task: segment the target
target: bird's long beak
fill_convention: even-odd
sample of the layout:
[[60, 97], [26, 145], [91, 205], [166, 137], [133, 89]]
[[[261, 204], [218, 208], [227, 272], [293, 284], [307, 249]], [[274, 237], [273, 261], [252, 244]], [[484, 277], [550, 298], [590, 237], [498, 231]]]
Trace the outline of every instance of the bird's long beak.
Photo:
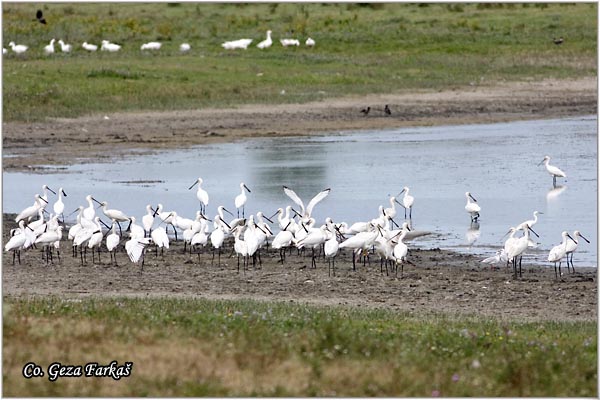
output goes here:
[[47, 189], [51, 192], [56, 195], [56, 192], [55, 192], [50, 188], [46, 186]]
[[290, 225], [292, 221], [290, 220], [286, 226], [283, 230], [286, 231], [289, 226]]
[[91, 197], [93, 201], [94, 201], [99, 204], [102, 205], [102, 203], [95, 199], [96, 198]]
[[187, 189], [190, 190], [199, 182], [197, 180]]
[[567, 232], [567, 237], [572, 240], [572, 241], [576, 243], [576, 242]]
[[255, 227], [259, 229], [261, 231], [266, 235], [268, 233], [264, 231], [259, 225], [255, 224]]
[[251, 191], [244, 183], [244, 187], [250, 194], [251, 192]]
[[220, 221], [223, 222], [231, 231], [231, 227], [226, 221], [222, 220]]
[[48, 200], [47, 202], [44, 198], [40, 197], [38, 198], [43, 201], [47, 204], [48, 204]]
[[158, 208], [157, 206], [156, 210], [152, 210], [154, 211], [153, 217], [155, 217], [158, 213]]
[[504, 234], [501, 238], [501, 240], [503, 239], [513, 231], [509, 229], [509, 231]]
[[587, 243], [589, 243], [591, 242], [580, 233], [579, 236], [584, 239]]
[[62, 193], [66, 198], [67, 196], [67, 195], [65, 191], [63, 190], [62, 189]]
[[298, 216], [302, 217], [302, 215], [293, 208], [292, 207], [292, 211]]
[[273, 223], [273, 221], [268, 217], [264, 215], [263, 216], [264, 218], [271, 223]]
[[533, 233], [539, 238], [539, 236], [532, 228], [528, 226], [528, 229]]
[[99, 219], [99, 220], [107, 229], [111, 229], [111, 227], [106, 224], [103, 220]]
[[469, 196], [474, 202], [478, 202], [477, 201], [470, 193]]
[[[403, 206], [395, 197], [394, 201], [399, 205]], [[397, 197], [400, 195], [396, 196]]]
[[538, 165], [538, 166], [543, 164], [545, 160], [545, 159], [541, 161]]
[[232, 216], [234, 216], [231, 212], [224, 207], [223, 206], [223, 211], [224, 211], [231, 215]]
[[68, 217], [72, 215], [78, 211], [79, 211], [79, 208], [76, 209], [68, 215], [66, 216]]
[[280, 212], [278, 211], [276, 212], [271, 216], [270, 217], [271, 220], [273, 218]]
[[[202, 216], [200, 217], [210, 222], [213, 222], [213, 220], [211, 220], [204, 215], [205, 214], [199, 214]], [[226, 223], [223, 219], [222, 222], [225, 222]], [[230, 226], [226, 224], [228, 227]]]

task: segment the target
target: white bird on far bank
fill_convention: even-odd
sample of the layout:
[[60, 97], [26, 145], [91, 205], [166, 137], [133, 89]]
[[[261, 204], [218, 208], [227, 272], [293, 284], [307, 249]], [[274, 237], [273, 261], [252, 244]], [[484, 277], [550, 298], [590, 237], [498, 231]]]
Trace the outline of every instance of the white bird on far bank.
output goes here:
[[21, 54], [26, 52], [28, 48], [28, 46], [22, 45], [18, 45], [11, 41], [9, 44], [10, 48], [11, 46], [12, 51], [18, 54]]
[[46, 55], [53, 54], [55, 51], [54, 47], [55, 39], [53, 38], [48, 45], [44, 46], [44, 52]]
[[59, 44], [63, 53], [70, 53], [72, 49], [72, 45], [70, 44], [66, 44], [62, 39], [58, 41]]
[[257, 48], [262, 49], [268, 48], [271, 47], [272, 43], [271, 35], [272, 31], [271, 30], [267, 30], [266, 35], [267, 35], [266, 39], [260, 42], [257, 46]]
[[562, 170], [555, 166], [549, 165], [550, 157], [546, 155], [544, 158], [538, 165], [544, 164], [547, 171], [553, 178], [553, 185], [556, 186], [556, 178], [559, 177], [566, 178], [566, 175]]
[[180, 52], [184, 53], [190, 51], [191, 49], [191, 45], [187, 43], [182, 43], [179, 47]]
[[305, 43], [305, 45], [308, 47], [313, 47], [315, 46], [315, 42], [312, 38], [308, 37]]
[[222, 47], [227, 50], [242, 49], [246, 50], [253, 40], [254, 39], [238, 39], [240, 40], [228, 41], [221, 44]]
[[97, 45], [91, 44], [86, 43], [88, 42], [83, 42], [82, 46], [86, 51], [93, 52], [97, 51], [98, 47]]

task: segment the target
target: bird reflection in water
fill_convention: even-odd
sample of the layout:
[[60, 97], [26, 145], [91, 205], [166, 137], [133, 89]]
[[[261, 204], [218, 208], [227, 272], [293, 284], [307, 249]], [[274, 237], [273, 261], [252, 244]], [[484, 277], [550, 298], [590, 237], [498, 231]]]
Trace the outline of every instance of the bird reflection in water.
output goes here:
[[481, 233], [479, 229], [480, 229], [480, 224], [477, 222], [472, 222], [469, 227], [469, 228], [466, 232], [465, 236], [467, 243], [469, 247], [473, 245], [479, 238]]
[[565, 191], [567, 187], [563, 185], [558, 185], [556, 186], [551, 188], [547, 193], [546, 198], [547, 202], [550, 202], [555, 200]]

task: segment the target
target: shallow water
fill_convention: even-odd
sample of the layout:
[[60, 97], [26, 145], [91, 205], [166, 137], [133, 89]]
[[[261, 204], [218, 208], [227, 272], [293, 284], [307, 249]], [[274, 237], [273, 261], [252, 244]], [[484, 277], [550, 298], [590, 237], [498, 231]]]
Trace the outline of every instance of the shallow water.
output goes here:
[[[161, 203], [168, 209], [192, 219], [198, 206], [194, 190], [187, 189], [200, 175], [210, 196], [208, 215], [215, 215], [217, 205], [223, 205], [235, 213], [233, 202], [242, 181], [253, 191], [248, 196], [246, 215], [262, 210], [267, 216], [292, 203], [283, 193], [282, 184], [293, 188], [306, 203], [316, 193], [328, 187], [332, 189], [330, 195], [315, 208], [314, 215], [320, 223], [328, 215], [335, 221], [352, 223], [377, 217], [379, 204], [389, 208], [388, 196], [397, 194], [407, 185], [415, 199], [412, 218], [413, 228], [439, 233], [416, 241], [412, 245], [453, 249], [471, 253], [492, 255], [509, 228], [531, 218], [534, 210], [543, 212], [533, 229], [540, 235], [538, 249], [529, 251], [528, 258], [543, 263], [551, 246], [560, 243], [562, 231], [579, 229], [592, 243], [581, 242], [574, 261], [579, 266], [597, 266], [597, 121], [595, 117], [574, 118], [492, 124], [426, 127], [335, 134], [306, 138], [258, 139], [235, 143], [201, 146], [185, 150], [168, 151], [153, 155], [137, 155], [108, 164], [78, 164], [51, 174], [3, 173], [3, 212], [17, 212], [33, 203], [33, 196], [45, 183], [55, 190], [62, 185], [69, 196], [65, 200], [67, 213], [85, 204], [84, 195], [91, 194], [99, 200], [107, 200], [110, 208], [117, 208], [137, 217], [145, 214], [145, 205]], [[466, 191], [470, 191], [482, 208], [478, 231], [470, 228], [470, 216], [464, 211]], [[551, 164], [560, 167], [567, 175], [567, 179], [558, 179], [558, 189], [553, 188], [551, 177], [540, 162], [545, 155], [551, 155]], [[403, 209], [398, 206], [398, 223], [402, 222]]]

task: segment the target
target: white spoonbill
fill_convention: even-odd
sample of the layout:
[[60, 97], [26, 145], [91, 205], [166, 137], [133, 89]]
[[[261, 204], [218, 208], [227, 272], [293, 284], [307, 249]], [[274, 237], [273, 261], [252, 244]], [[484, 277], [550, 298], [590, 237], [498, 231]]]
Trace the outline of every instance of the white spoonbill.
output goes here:
[[86, 43], [88, 42], [83, 42], [82, 46], [86, 51], [93, 52], [97, 51], [98, 47], [97, 45]]
[[543, 213], [536, 210], [536, 211], [533, 212], [533, 219], [525, 221], [517, 226], [517, 230], [521, 229], [525, 229], [525, 226], [533, 227], [538, 221], [538, 214], [543, 214]]
[[92, 202], [93, 201], [101, 205], [102, 204], [91, 195], [87, 195], [86, 198], [87, 203], [88, 201], [88, 207], [83, 210], [83, 218], [90, 220], [93, 220], [96, 214], [94, 206]]
[[132, 238], [125, 243], [125, 248], [128, 255], [130, 259], [134, 264], [138, 263], [141, 258], [142, 260], [141, 272], [143, 271], [144, 261], [144, 251], [145, 247], [151, 243], [151, 238], [137, 237], [139, 238]]
[[546, 169], [548, 172], [553, 178], [553, 185], [556, 186], [556, 178], [559, 177], [566, 178], [566, 174], [561, 170], [557, 167], [549, 164], [550, 158], [547, 154], [544, 158], [538, 165], [544, 164]]
[[[567, 242], [569, 239], [574, 241], [567, 231], [563, 231], [561, 235], [562, 235], [562, 240], [561, 244], [553, 247], [550, 251], [548, 257], [548, 261], [554, 263], [555, 272], [555, 276], [558, 280], [558, 276], [562, 276], [561, 270], [561, 266], [562, 258], [566, 257], [567, 251]], [[559, 263], [558, 270], [558, 274], [557, 272], [556, 265], [557, 261]]]
[[9, 44], [10, 48], [11, 46], [12, 51], [18, 54], [22, 54], [27, 51], [28, 47], [29, 46], [21, 45], [16, 45], [15, 43], [11, 41]]
[[405, 220], [406, 218], [406, 213], [408, 208], [409, 212], [409, 219], [413, 218], [412, 217], [412, 208], [414, 201], [414, 197], [410, 195], [409, 194], [409, 188], [405, 186], [401, 192], [396, 196], [397, 198], [400, 194], [404, 193], [404, 195], [402, 199], [402, 203], [398, 203], [404, 207], [405, 213]]
[[304, 222], [311, 218], [312, 211], [316, 204], [326, 198], [330, 192], [330, 187], [320, 192], [311, 199], [305, 209], [305, 207], [303, 202], [297, 194], [291, 189], [286, 186], [283, 186], [284, 193], [295, 203], [301, 208], [301, 218]]
[[328, 275], [330, 276], [332, 270], [335, 277], [335, 258], [337, 255], [339, 248], [339, 243], [337, 239], [337, 236], [335, 232], [328, 231], [328, 238], [324, 245], [324, 254], [328, 261]]
[[271, 47], [272, 43], [271, 35], [272, 31], [271, 30], [267, 30], [266, 35], [267, 35], [266, 39], [260, 42], [257, 46], [259, 49], [263, 49]]
[[353, 270], [356, 270], [355, 259], [356, 252], [359, 250], [365, 251], [369, 249], [374, 243], [376, 239], [379, 234], [379, 232], [370, 221], [367, 225], [367, 231], [358, 233], [354, 236], [343, 241], [339, 246], [340, 249], [344, 248], [348, 248], [353, 250]]
[[184, 53], [190, 51], [191, 49], [191, 45], [187, 43], [182, 43], [179, 47], [180, 52]]
[[53, 54], [55, 51], [54, 47], [55, 39], [53, 38], [48, 45], [44, 46], [44, 52], [46, 55]]
[[233, 228], [234, 238], [235, 239], [234, 244], [234, 250], [238, 256], [238, 260], [237, 269], [239, 274], [239, 259], [241, 255], [243, 258], [243, 266], [244, 274], [246, 269], [247, 263], [248, 254], [247, 245], [245, 240], [240, 239], [240, 235], [245, 228], [245, 225], [239, 225], [235, 228]]
[[43, 193], [41, 197], [44, 201], [45, 199], [45, 203], [42, 203], [42, 208], [45, 209], [48, 203], [48, 191], [56, 195], [56, 192], [55, 192], [50, 188], [46, 185], [44, 184], [42, 187]]
[[64, 203], [62, 197], [67, 197], [66, 191], [65, 193], [62, 187], [60, 187], [58, 193], [58, 200], [54, 203], [53, 208], [55, 215], [62, 215], [63, 217], [63, 222], [64, 220], [64, 214], [63, 216], [64, 208]]
[[316, 43], [315, 44], [315, 40], [309, 37], [305, 42], [305, 45], [308, 47], [314, 47]]
[[229, 41], [225, 42], [221, 44], [222, 47], [227, 50], [242, 49], [246, 50], [253, 40], [254, 39], [237, 39], [239, 40]]
[[203, 179], [199, 177], [196, 182], [192, 185], [190, 186], [188, 190], [190, 190], [196, 185], [198, 185], [198, 189], [196, 193], [196, 195], [200, 203], [200, 211], [202, 214], [206, 214], [206, 206], [208, 205], [209, 201], [209, 196], [207, 192], [207, 191], [202, 188]]
[[120, 241], [120, 236], [116, 232], [116, 225], [113, 221], [111, 233], [106, 237], [105, 243], [108, 251], [111, 256], [111, 262], [114, 262], [115, 265], [117, 265], [116, 254], [116, 250], [118, 245]]
[[384, 209], [384, 211], [385, 215], [389, 218], [390, 222], [390, 229], [392, 229], [393, 224], [397, 226], [398, 227], [397, 223], [392, 219], [397, 215], [396, 204], [397, 204], [395, 196], [391, 196], [389, 199], [390, 205], [390, 207]]
[[108, 205], [107, 201], [103, 201], [99, 204], [101, 204], [102, 209], [105, 216], [114, 221], [116, 221], [122, 235], [121, 229], [120, 222], [130, 221], [130, 217], [126, 215], [123, 211], [116, 209], [107, 209], [107, 205]]
[[128, 229], [130, 233], [130, 238], [143, 238], [145, 237], [145, 233], [144, 228], [136, 223], [136, 219], [134, 216], [130, 217], [130, 223]]
[[[573, 254], [576, 250], [578, 246], [579, 242], [578, 238], [580, 238], [584, 239], [587, 243], [591, 242], [586, 238], [577, 230], [576, 229], [573, 233], [572, 240], [568, 241], [566, 249], [567, 263], [568, 269], [569, 267], [569, 262], [574, 272], [573, 258]], [[569, 255], [570, 257], [570, 262], [569, 259]]]
[[35, 200], [33, 205], [24, 209], [19, 213], [15, 219], [15, 223], [25, 219], [30, 219], [36, 215], [43, 207], [43, 204], [47, 204], [47, 201], [42, 198], [39, 194], [34, 195]]
[[149, 203], [146, 207], [146, 209], [147, 213], [142, 217], [142, 225], [144, 229], [145, 233], [145, 237], [150, 237], [150, 235], [154, 221], [155, 209], [154, 211]]
[[404, 262], [407, 262], [408, 249], [407, 245], [402, 242], [408, 231], [402, 230], [397, 240], [399, 242], [394, 247], [393, 254], [396, 264], [396, 269], [395, 273], [397, 274], [398, 264], [402, 265], [401, 266], [401, 276], [403, 273], [403, 266]]
[[169, 239], [165, 229], [161, 225], [152, 231], [151, 236], [153, 242], [156, 246], [156, 255], [158, 255], [158, 248], [162, 249], [161, 250], [161, 256], [162, 256], [165, 248], [169, 250]]
[[[46, 255], [46, 263], [50, 262], [52, 258], [52, 253], [51, 255], [52, 250], [51, 246], [53, 246], [55, 242], [60, 241], [62, 237], [62, 231], [63, 227], [59, 225], [56, 230], [52, 231], [48, 231], [39, 236], [35, 241], [36, 244], [40, 244], [44, 247], [44, 251]], [[58, 257], [60, 262], [60, 251], [58, 251]]]
[[236, 209], [237, 209], [238, 217], [239, 219], [239, 209], [242, 208], [242, 218], [246, 217], [245, 216], [245, 205], [247, 201], [247, 197], [245, 193], [245, 190], [247, 190], [249, 194], [251, 191], [243, 182], [239, 184], [241, 191], [241, 193], [237, 196], [236, 196], [234, 201]]
[[214, 219], [214, 230], [211, 232], [210, 237], [211, 244], [213, 248], [213, 252], [212, 256], [211, 265], [214, 261], [214, 250], [217, 249], [218, 251], [218, 263], [220, 266], [220, 260], [221, 250], [225, 237], [225, 229], [230, 228], [224, 220], [223, 221], [220, 215], [216, 215]]
[[521, 267], [522, 260], [522, 256], [529, 246], [529, 232], [530, 230], [535, 233], [527, 224], [523, 236], [514, 240], [509, 243], [509, 246], [505, 246], [506, 253], [509, 261], [512, 261], [514, 271], [515, 279], [517, 276], [517, 260], [518, 258], [519, 270], [519, 276], [522, 276]]
[[66, 44], [62, 39], [58, 41], [59, 44], [63, 53], [70, 53], [72, 49], [72, 45], [70, 44]]
[[477, 204], [477, 200], [472, 196], [470, 192], [465, 192], [465, 195], [467, 199], [467, 203], [465, 207], [466, 212], [470, 213], [471, 218], [471, 222], [477, 222], [478, 219], [480, 215], [479, 213], [481, 210], [480, 206]]

